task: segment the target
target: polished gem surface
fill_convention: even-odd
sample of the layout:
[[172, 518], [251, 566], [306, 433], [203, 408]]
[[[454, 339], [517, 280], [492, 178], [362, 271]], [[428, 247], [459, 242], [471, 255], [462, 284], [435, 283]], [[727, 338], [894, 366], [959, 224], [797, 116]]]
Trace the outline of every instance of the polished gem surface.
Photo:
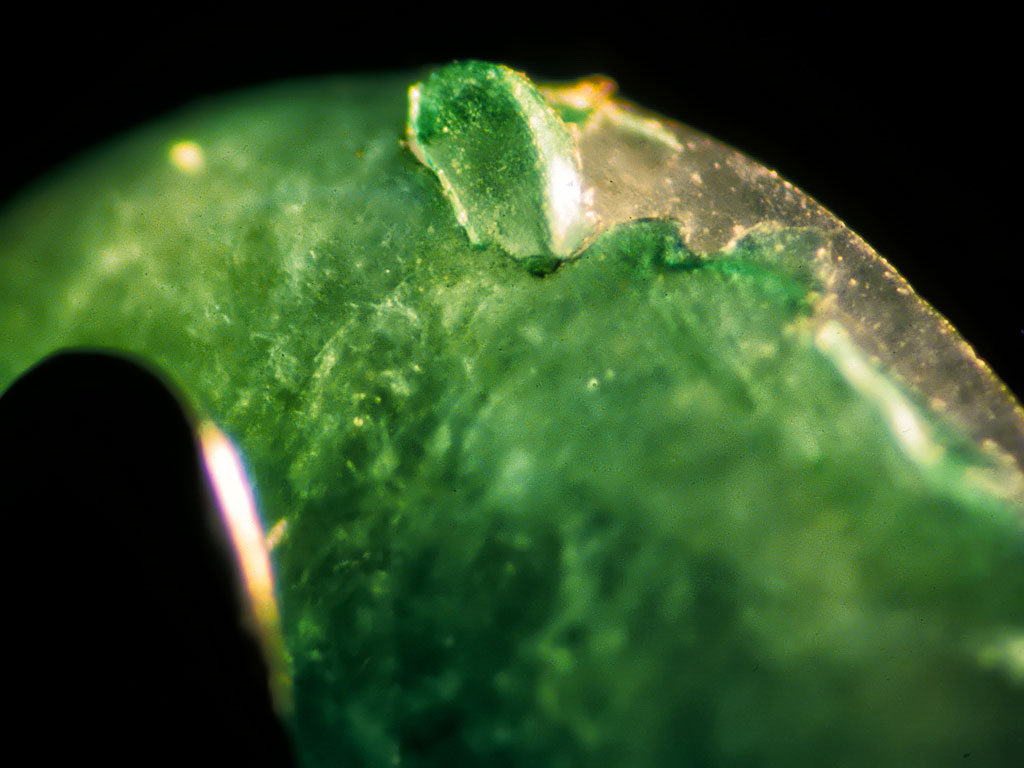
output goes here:
[[[410, 85], [425, 80], [412, 74], [283, 84], [195, 108], [118, 141], [30, 192], [0, 217], [0, 387], [56, 347], [86, 344], [129, 350], [158, 366], [240, 447], [268, 530], [294, 687], [293, 733], [305, 765], [879, 765], [944, 764], [968, 751], [985, 765], [1011, 765], [1024, 748], [1024, 533], [1013, 468], [864, 351], [864, 327], [829, 307], [841, 230], [808, 202], [803, 226], [785, 219], [781, 196], [758, 221], [746, 222], [725, 193], [716, 206], [695, 197], [690, 220], [671, 215], [681, 204], [604, 180], [593, 202], [602, 234], [576, 258], [539, 278], [496, 244], [472, 245], [441, 182], [404, 146]], [[663, 123], [615, 106], [574, 130], [577, 145], [608, 150], [581, 158], [585, 180], [648, 141], [669, 166], [702, 151]], [[701, 183], [746, 165], [713, 168], [711, 159]], [[751, 190], [769, 183], [750, 173]]]
[[587, 213], [578, 150], [569, 129], [541, 93], [525, 76], [504, 66], [476, 61], [450, 63], [410, 89], [408, 131], [409, 146], [421, 161], [435, 172], [458, 220], [473, 244], [496, 244], [511, 255], [542, 271], [575, 254], [592, 228]]

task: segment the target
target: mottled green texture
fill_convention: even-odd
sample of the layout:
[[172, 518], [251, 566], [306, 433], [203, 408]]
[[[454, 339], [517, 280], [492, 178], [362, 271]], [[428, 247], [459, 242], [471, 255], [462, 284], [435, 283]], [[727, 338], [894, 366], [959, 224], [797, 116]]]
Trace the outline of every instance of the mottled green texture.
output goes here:
[[[198, 407], [236, 439], [246, 458], [267, 523], [287, 517], [288, 531], [274, 555], [295, 682], [294, 733], [305, 766], [403, 766], [924, 765], [1013, 765], [1024, 747], [1024, 688], [1004, 650], [1024, 635], [1024, 546], [1019, 513], [970, 483], [981, 454], [943, 430], [944, 456], [926, 468], [908, 458], [877, 403], [858, 394], [811, 337], [816, 232], [759, 228], [722, 254], [693, 254], [670, 222], [640, 222], [608, 232], [586, 253], [544, 278], [534, 277], [497, 248], [471, 248], [433, 174], [400, 145], [409, 77], [334, 80], [284, 85], [207, 104], [119, 142], [31, 193], [0, 220], [0, 387], [53, 348], [97, 343], [135, 351], [170, 374]], [[189, 138], [205, 151], [205, 170], [189, 176], [167, 162], [168, 145]]]
[[503, 66], [478, 61], [456, 62], [438, 70], [410, 90], [409, 143], [418, 158], [437, 174], [459, 220], [473, 244], [496, 244], [514, 257], [527, 260], [530, 271], [549, 272], [560, 260], [574, 255], [589, 230], [584, 203], [579, 160], [573, 138], [561, 119], [527, 78]]

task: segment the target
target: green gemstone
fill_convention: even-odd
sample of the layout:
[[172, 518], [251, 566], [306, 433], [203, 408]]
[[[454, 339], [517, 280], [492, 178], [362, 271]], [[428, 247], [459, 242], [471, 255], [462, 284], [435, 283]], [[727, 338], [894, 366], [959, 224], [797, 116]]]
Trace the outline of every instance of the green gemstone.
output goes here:
[[578, 151], [567, 127], [529, 79], [504, 66], [472, 61], [446, 65], [410, 90], [409, 143], [418, 158], [436, 173], [458, 219], [474, 244], [495, 244], [517, 258], [550, 265], [575, 254], [590, 229], [586, 214]]
[[[71, 345], [107, 346], [134, 352], [162, 369], [243, 451], [266, 526], [285, 525], [273, 555], [294, 686], [293, 734], [303, 765], [937, 765], [968, 752], [998, 766], [1024, 751], [1024, 533], [1016, 470], [959, 421], [933, 414], [923, 394], [874, 361], [849, 305], [829, 309], [845, 230], [813, 210], [800, 227], [763, 218], [732, 233], [725, 197], [709, 208], [707, 231], [656, 197], [602, 188], [561, 221], [544, 195], [552, 164], [583, 152], [577, 172], [588, 186], [610, 155], [592, 152], [612, 131], [649, 144], [654, 158], [701, 157], [661, 123], [614, 107], [581, 108], [571, 128], [528, 81], [504, 68], [475, 63], [446, 68], [422, 81], [409, 135], [425, 165], [402, 143], [412, 76], [344, 78], [278, 85], [193, 108], [118, 141], [27, 193], [0, 217], [0, 388], [51, 350]], [[516, 259], [555, 258], [558, 268], [539, 278]], [[713, 179], [712, 161], [693, 181]]]

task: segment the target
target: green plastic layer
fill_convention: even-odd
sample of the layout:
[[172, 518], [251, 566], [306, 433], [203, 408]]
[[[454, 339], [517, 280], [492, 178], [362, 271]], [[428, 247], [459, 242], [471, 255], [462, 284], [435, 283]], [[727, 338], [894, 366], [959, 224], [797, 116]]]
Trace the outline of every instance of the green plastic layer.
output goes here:
[[495, 244], [517, 258], [553, 262], [573, 256], [590, 230], [585, 208], [579, 157], [570, 131], [528, 78], [504, 66], [475, 61], [452, 63], [410, 89], [408, 131], [409, 144], [418, 158], [437, 175], [459, 221], [474, 244]]

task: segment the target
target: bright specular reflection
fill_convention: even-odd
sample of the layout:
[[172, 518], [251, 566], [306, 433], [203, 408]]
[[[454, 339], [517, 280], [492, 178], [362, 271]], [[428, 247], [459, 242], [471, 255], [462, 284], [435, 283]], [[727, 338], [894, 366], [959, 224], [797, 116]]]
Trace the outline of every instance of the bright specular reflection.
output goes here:
[[272, 571], [264, 534], [247, 477], [238, 453], [228, 439], [212, 422], [206, 421], [199, 426], [199, 435], [204, 461], [223, 521], [228, 531], [235, 550], [255, 623], [255, 629], [269, 667], [271, 691], [278, 706], [286, 706], [289, 699], [289, 682], [278, 608], [275, 596]]
[[885, 377], [880, 375], [854, 344], [842, 327], [836, 321], [829, 321], [822, 326], [816, 335], [815, 342], [819, 349], [830, 356], [849, 384], [863, 396], [875, 403], [886, 418], [893, 436], [908, 457], [922, 465], [934, 465], [942, 456], [943, 450], [933, 439], [927, 427], [898, 388]]
[[550, 225], [553, 251], [560, 255], [570, 255], [586, 234], [586, 219], [583, 213], [584, 200], [582, 182], [576, 168], [562, 158], [554, 157], [550, 163], [547, 182], [547, 193], [551, 210]]
[[169, 158], [172, 164], [179, 170], [189, 174], [195, 174], [203, 170], [205, 163], [204, 153], [200, 145], [193, 141], [180, 141], [173, 144], [169, 151]]

